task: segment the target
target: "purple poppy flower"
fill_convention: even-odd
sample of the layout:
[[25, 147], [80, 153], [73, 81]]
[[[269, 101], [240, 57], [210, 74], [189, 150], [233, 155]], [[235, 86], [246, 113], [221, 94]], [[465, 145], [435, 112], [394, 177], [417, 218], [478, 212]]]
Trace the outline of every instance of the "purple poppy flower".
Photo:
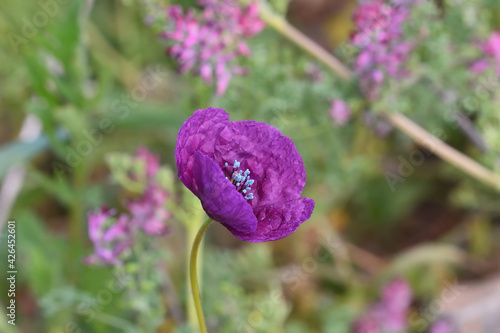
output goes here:
[[315, 204], [312, 199], [300, 196], [304, 187], [306, 174], [302, 159], [291, 139], [281, 134], [279, 130], [267, 124], [253, 121], [229, 121], [229, 116], [223, 109], [209, 108], [196, 111], [183, 125], [179, 132], [175, 153], [179, 179], [199, 198], [205, 211], [209, 217], [223, 224], [233, 235], [242, 240], [250, 242], [260, 242], [280, 239], [296, 231], [300, 224], [310, 218]]

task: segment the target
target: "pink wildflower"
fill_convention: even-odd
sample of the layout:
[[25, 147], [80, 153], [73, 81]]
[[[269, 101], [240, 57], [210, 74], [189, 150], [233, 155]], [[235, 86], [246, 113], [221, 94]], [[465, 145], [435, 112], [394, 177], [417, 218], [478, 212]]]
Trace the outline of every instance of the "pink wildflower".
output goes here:
[[337, 126], [341, 126], [348, 122], [350, 120], [351, 116], [351, 111], [348, 105], [343, 101], [339, 99], [334, 99], [331, 105], [331, 109], [329, 110], [329, 114], [332, 119]]
[[132, 247], [135, 236], [139, 230], [153, 236], [160, 236], [164, 235], [168, 232], [168, 228], [165, 222], [171, 215], [169, 211], [165, 208], [166, 201], [169, 195], [168, 192], [157, 184], [156, 177], [160, 167], [160, 162], [158, 157], [150, 152], [145, 148], [140, 148], [134, 158], [141, 160], [145, 164], [147, 183], [145, 191], [139, 198], [129, 201], [126, 206], [130, 214], [123, 213], [116, 219], [111, 218], [115, 215], [115, 210], [110, 210], [104, 207], [99, 210], [88, 214], [89, 232], [89, 236], [94, 246], [94, 253], [83, 261], [88, 264], [95, 264], [99, 263], [104, 264], [116, 265], [120, 264], [119, 256], [127, 249]]
[[429, 333], [455, 333], [456, 331], [453, 326], [449, 321], [445, 320], [440, 320], [433, 324], [433, 325], [430, 329]]
[[127, 222], [127, 215], [121, 215], [117, 220], [113, 221], [112, 218], [115, 212], [104, 207], [99, 210], [92, 212], [88, 214], [89, 226], [89, 236], [94, 246], [95, 253], [84, 259], [85, 263], [92, 264], [102, 262], [108, 264], [120, 264], [119, 257], [123, 251], [131, 247], [133, 240], [131, 229]]
[[360, 85], [364, 94], [371, 100], [378, 98], [382, 84], [387, 78], [400, 78], [408, 76], [408, 71], [405, 67], [406, 61], [413, 48], [413, 43], [407, 41], [403, 34], [402, 23], [409, 18], [409, 5], [420, 1], [399, 0], [386, 3], [381, 0], [371, 0], [361, 4], [354, 13], [353, 20], [357, 28], [351, 38], [352, 43], [359, 48], [360, 52], [355, 62], [355, 70], [360, 79]]
[[212, 84], [215, 78], [216, 84], [216, 95], [223, 95], [227, 89], [232, 76], [244, 73], [234, 63], [239, 56], [249, 57], [251, 51], [245, 41], [260, 32], [264, 27], [264, 23], [259, 19], [257, 1], [246, 7], [240, 7], [235, 0], [197, 0], [204, 10], [197, 14], [190, 8], [184, 16], [180, 6], [169, 6], [166, 13], [173, 22], [172, 28], [163, 33], [162, 37], [174, 43], [168, 51], [171, 56], [179, 62], [181, 74], [193, 69], [208, 84]]
[[500, 30], [491, 34], [487, 41], [481, 43], [480, 47], [484, 54], [482, 58], [478, 60], [472, 65], [470, 69], [475, 73], [481, 73], [485, 71], [490, 68], [494, 68], [500, 77]]
[[383, 289], [381, 301], [372, 306], [368, 312], [360, 318], [353, 324], [354, 333], [371, 333], [394, 332], [403, 332], [408, 328], [407, 313], [411, 303], [412, 297], [412, 292], [407, 282], [401, 279], [398, 279], [393, 281]]
[[137, 152], [135, 156], [138, 159], [143, 161], [145, 165], [146, 169], [146, 175], [148, 179], [149, 179], [155, 176], [158, 171], [160, 166], [160, 162], [159, 157], [151, 153], [150, 151], [143, 147], [140, 147]]
[[168, 228], [165, 222], [171, 216], [169, 211], [165, 207], [165, 203], [168, 196], [167, 192], [158, 186], [152, 185], [146, 189], [144, 194], [137, 200], [129, 202], [127, 206], [132, 215], [130, 221], [130, 223], [141, 228], [145, 232], [150, 235], [159, 236], [165, 235], [168, 231]]

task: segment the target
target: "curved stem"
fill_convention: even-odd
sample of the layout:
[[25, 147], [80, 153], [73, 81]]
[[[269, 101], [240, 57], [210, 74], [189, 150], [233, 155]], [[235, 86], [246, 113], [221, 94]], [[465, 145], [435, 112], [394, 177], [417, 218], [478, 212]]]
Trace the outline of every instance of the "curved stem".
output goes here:
[[202, 309], [201, 302], [200, 293], [198, 285], [197, 261], [198, 251], [200, 245], [204, 234], [207, 229], [213, 220], [211, 218], [207, 217], [203, 223], [197, 234], [193, 243], [190, 258], [190, 279], [192, 294], [199, 323], [201, 333], [206, 333], [207, 331]]

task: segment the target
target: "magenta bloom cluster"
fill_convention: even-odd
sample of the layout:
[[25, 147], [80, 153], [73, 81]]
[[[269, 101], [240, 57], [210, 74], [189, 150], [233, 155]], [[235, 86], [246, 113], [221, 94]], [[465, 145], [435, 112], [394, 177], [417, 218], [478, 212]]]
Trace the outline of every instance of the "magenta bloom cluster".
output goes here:
[[245, 74], [245, 69], [235, 64], [238, 57], [251, 55], [246, 40], [260, 32], [264, 27], [264, 23], [259, 19], [257, 1], [245, 7], [241, 7], [236, 0], [197, 0], [204, 10], [200, 13], [196, 13], [191, 7], [184, 15], [181, 6], [174, 5], [167, 8], [167, 15], [171, 24], [161, 36], [174, 43], [167, 51], [179, 64], [181, 74], [191, 70], [200, 75], [207, 84], [216, 83], [216, 95], [224, 95], [233, 74]]
[[222, 224], [234, 235], [242, 240], [250, 242], [260, 242], [280, 239], [296, 231], [300, 224], [310, 218], [315, 205], [312, 199], [305, 197], [300, 197], [305, 183], [306, 174], [302, 159], [291, 139], [281, 134], [279, 130], [267, 124], [254, 121], [229, 121], [229, 116], [223, 109], [209, 108], [196, 111], [183, 125], [179, 132], [175, 153], [179, 180], [199, 198], [207, 215]]
[[381, 0], [370, 0], [360, 4], [356, 10], [353, 18], [356, 28], [351, 38], [352, 44], [360, 50], [355, 62], [355, 70], [359, 78], [361, 90], [369, 100], [374, 100], [378, 98], [383, 84], [389, 78], [400, 78], [405, 77], [410, 73], [406, 67], [407, 58], [415, 45], [404, 36], [402, 26], [403, 22], [408, 19], [411, 5], [420, 1], [397, 1], [385, 2]]
[[471, 70], [476, 73], [481, 73], [489, 69], [494, 69], [500, 77], [500, 32], [493, 32], [486, 41], [480, 44], [480, 48], [483, 54], [482, 58], [474, 63]]
[[387, 285], [382, 292], [382, 297], [381, 301], [372, 306], [366, 314], [357, 320], [354, 324], [354, 333], [371, 333], [394, 332], [403, 332], [408, 328], [407, 315], [412, 299], [412, 291], [407, 282], [401, 279], [397, 279]]
[[[368, 311], [353, 323], [353, 333], [387, 333], [410, 332], [410, 325], [408, 315], [412, 301], [412, 290], [409, 284], [404, 279], [396, 279], [389, 283], [382, 291], [381, 300], [370, 307]], [[452, 324], [448, 320], [440, 319], [431, 326], [428, 333], [457, 333]]]
[[117, 212], [104, 207], [88, 214], [88, 226], [89, 236], [94, 246], [94, 253], [83, 260], [88, 264], [96, 264], [100, 263], [111, 264], [116, 264], [120, 261], [118, 259], [121, 253], [132, 246], [133, 242], [131, 235], [131, 229], [126, 215], [121, 215], [118, 219], [112, 220], [112, 218]]
[[458, 332], [456, 330], [450, 322], [446, 320], [441, 320], [437, 322], [433, 324], [433, 325], [429, 331], [429, 333], [454, 333]]
[[127, 207], [129, 214], [123, 213], [116, 217], [116, 210], [104, 207], [88, 214], [88, 223], [89, 237], [94, 246], [94, 253], [85, 259], [85, 262], [89, 264], [111, 264], [116, 265], [121, 262], [119, 258], [124, 251], [132, 247], [134, 240], [139, 230], [153, 236], [161, 236], [169, 232], [165, 221], [170, 217], [170, 213], [165, 207], [165, 203], [168, 196], [168, 192], [156, 183], [155, 178], [160, 166], [158, 157], [152, 154], [146, 148], [140, 148], [135, 156], [136, 159], [144, 162], [146, 168], [147, 184], [145, 191], [141, 196], [136, 199], [127, 202]]

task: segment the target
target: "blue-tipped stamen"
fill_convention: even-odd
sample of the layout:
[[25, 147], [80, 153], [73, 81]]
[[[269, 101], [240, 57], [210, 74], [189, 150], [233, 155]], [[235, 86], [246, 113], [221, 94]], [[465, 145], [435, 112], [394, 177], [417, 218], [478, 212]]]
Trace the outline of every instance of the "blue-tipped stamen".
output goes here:
[[[237, 169], [241, 166], [241, 162], [235, 160], [233, 166], [233, 170], [231, 171], [228, 170], [224, 172], [230, 172], [231, 177], [226, 177], [226, 179], [230, 180], [235, 186], [239, 192], [243, 194], [245, 199], [248, 200], [254, 199], [254, 193], [246, 193], [251, 190], [251, 185], [254, 184], [254, 180], [250, 178], [251, 171], [247, 168], [245, 171]], [[227, 167], [229, 166], [228, 161], [223, 164]]]

